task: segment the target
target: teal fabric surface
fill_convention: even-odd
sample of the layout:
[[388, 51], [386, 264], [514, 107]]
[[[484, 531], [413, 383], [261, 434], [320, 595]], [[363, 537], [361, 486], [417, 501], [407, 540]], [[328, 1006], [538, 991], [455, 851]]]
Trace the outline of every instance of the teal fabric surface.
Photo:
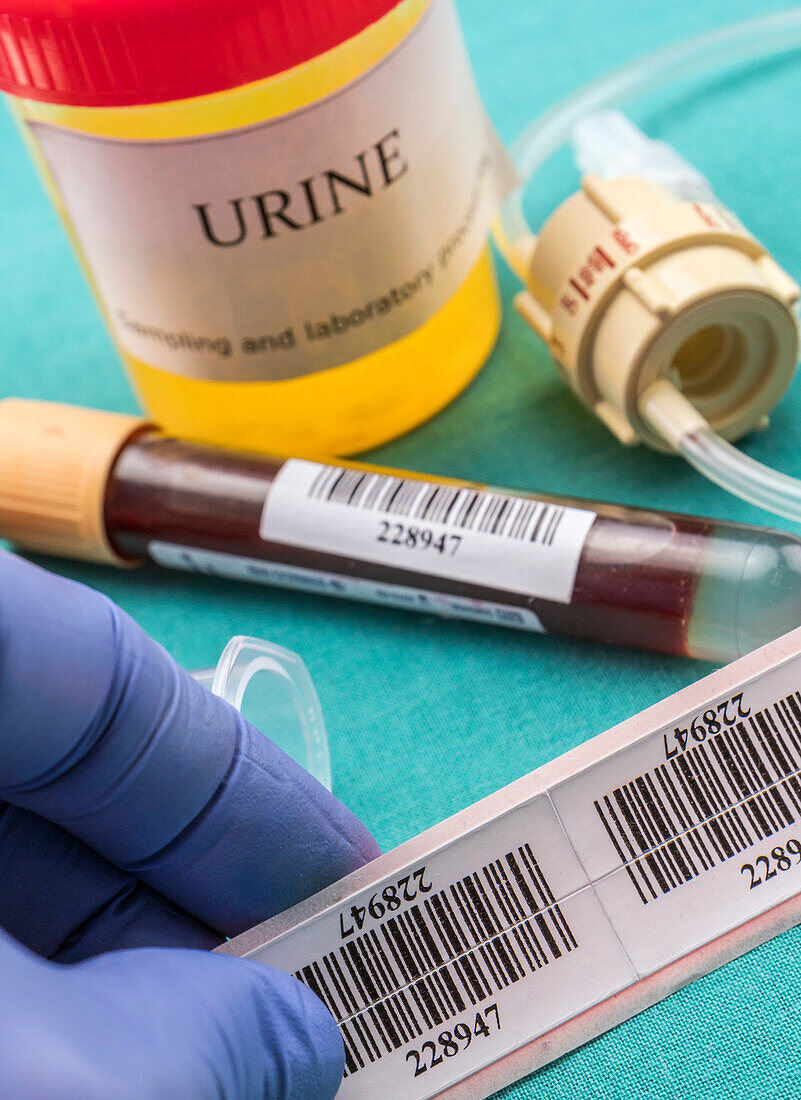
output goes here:
[[[335, 790], [366, 822], [387, 849], [709, 671], [709, 665], [549, 637], [529, 636], [297, 594], [152, 570], [124, 573], [55, 560], [48, 565], [109, 593], [187, 668], [211, 665], [232, 633], [263, 635], [302, 653], [315, 680], [330, 730]], [[623, 448], [569, 395], [551, 368], [543, 348], [511, 310], [515, 281], [499, 264], [505, 315], [498, 347], [474, 385], [441, 416], [369, 456], [381, 463], [504, 484], [759, 522], [762, 514], [706, 484], [678, 459]], [[502, 1094], [506, 1100], [573, 1100], [577, 1097], [793, 1097], [801, 1094], [801, 933], [795, 930], [718, 971]], [[6, 114], [0, 112], [0, 393], [40, 397], [127, 411], [136, 407], [65, 237]], [[753, 0], [576, 0], [569, 6], [549, 0], [458, 0], [480, 88], [503, 138], [511, 140], [531, 116], [585, 81], [670, 40], [778, 7]], [[721, 196], [797, 278], [801, 273], [801, 61], [798, 57], [654, 96], [631, 112], [652, 134], [673, 142], [711, 178]], [[801, 379], [776, 411], [769, 431], [746, 442], [750, 455], [801, 476]], [[535, 224], [577, 183], [564, 152], [548, 166], [529, 201]]]

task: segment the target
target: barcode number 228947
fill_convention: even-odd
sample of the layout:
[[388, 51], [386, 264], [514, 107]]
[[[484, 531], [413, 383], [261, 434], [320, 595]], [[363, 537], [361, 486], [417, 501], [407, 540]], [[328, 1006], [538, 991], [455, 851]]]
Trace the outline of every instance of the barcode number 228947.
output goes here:
[[[469, 1047], [474, 1036], [479, 1037], [488, 1037], [494, 1029], [500, 1031], [501, 1027], [497, 1004], [490, 1004], [476, 1014], [474, 1024], [460, 1020], [453, 1028], [439, 1033], [436, 1044], [433, 1040], [425, 1041], [420, 1049], [411, 1049], [406, 1054], [406, 1061], [414, 1061], [414, 1076], [417, 1077], [440, 1064], [447, 1058], [453, 1057]], [[489, 1019], [494, 1016], [494, 1028], [490, 1027]]]
[[442, 555], [455, 555], [462, 541], [462, 535], [443, 533], [438, 535], [430, 528], [382, 520], [375, 541], [412, 550], [432, 550]]
[[363, 928], [368, 918], [377, 922], [401, 909], [402, 905], [412, 903], [421, 895], [429, 893], [433, 888], [431, 883], [426, 880], [426, 868], [424, 866], [402, 877], [394, 884], [388, 884], [370, 898], [366, 905], [352, 905], [347, 919], [344, 911], [340, 913], [340, 929], [341, 939], [347, 938]]
[[671, 736], [666, 731], [663, 736], [666, 759], [670, 759], [706, 740], [707, 736], [712, 736], [746, 718], [751, 715], [751, 708], [743, 705], [743, 693], [740, 692], [693, 717], [687, 727], [675, 727]]

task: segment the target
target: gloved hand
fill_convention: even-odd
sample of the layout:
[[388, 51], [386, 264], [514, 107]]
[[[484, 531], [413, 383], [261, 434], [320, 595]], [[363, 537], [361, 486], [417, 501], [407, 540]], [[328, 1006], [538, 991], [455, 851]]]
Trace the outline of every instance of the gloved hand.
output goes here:
[[337, 1092], [343, 1065], [342, 1044], [334, 1022], [320, 1002], [293, 978], [259, 964], [182, 948], [208, 948], [317, 891], [379, 853], [368, 832], [339, 802], [229, 706], [202, 688], [120, 610], [99, 594], [0, 551], [0, 800], [0, 924], [10, 935], [0, 934], [0, 1096], [86, 1100], [135, 1097], [324, 1100]]

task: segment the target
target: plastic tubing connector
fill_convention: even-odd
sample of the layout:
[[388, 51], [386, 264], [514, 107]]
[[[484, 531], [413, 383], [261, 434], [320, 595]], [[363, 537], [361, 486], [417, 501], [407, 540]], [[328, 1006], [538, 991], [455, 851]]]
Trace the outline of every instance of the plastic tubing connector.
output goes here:
[[[767, 416], [789, 385], [798, 360], [797, 286], [731, 213], [720, 208], [704, 178], [663, 143], [649, 141], [621, 117], [606, 120], [595, 140], [579, 136], [588, 157], [576, 157], [586, 174], [581, 191], [566, 202], [546, 224], [538, 241], [526, 222], [522, 203], [525, 187], [545, 161], [582, 128], [583, 121], [662, 87], [757, 59], [782, 56], [801, 49], [801, 6], [703, 34], [647, 55], [576, 91], [532, 122], [511, 147], [521, 184], [502, 204], [493, 229], [498, 248], [526, 287], [516, 302], [520, 313], [548, 343], [558, 367], [571, 386], [623, 443], [646, 442], [660, 450], [674, 450], [719, 486], [768, 510], [801, 522], [801, 482], [753, 461], [726, 442], [767, 424]], [[617, 161], [617, 179], [604, 179], [604, 159]]]
[[[762, 426], [792, 380], [798, 360], [799, 334], [795, 308], [801, 290], [732, 214], [713, 202], [682, 199], [671, 188], [642, 175], [605, 179], [590, 173], [583, 178], [581, 190], [564, 202], [546, 223], [530, 251], [525, 273], [527, 288], [516, 297], [516, 308], [548, 345], [558, 369], [579, 397], [625, 445], [642, 441], [659, 450], [676, 450], [680, 435], [705, 424], [730, 441]], [[643, 397], [659, 381], [668, 383], [687, 399], [675, 409], [670, 431], [659, 430], [644, 410]], [[639, 167], [623, 154], [621, 170]], [[655, 163], [661, 169], [669, 154]]]

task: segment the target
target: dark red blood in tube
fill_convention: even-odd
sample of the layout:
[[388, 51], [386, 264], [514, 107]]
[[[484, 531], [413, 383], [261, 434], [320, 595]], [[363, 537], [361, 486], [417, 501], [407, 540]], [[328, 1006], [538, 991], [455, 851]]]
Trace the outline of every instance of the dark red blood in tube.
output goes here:
[[[581, 554], [571, 602], [564, 604], [398, 568], [266, 541], [258, 533], [265, 500], [283, 462], [179, 441], [148, 430], [132, 439], [118, 458], [108, 484], [105, 515], [109, 538], [121, 553], [132, 558], [147, 557], [149, 542], [156, 541], [368, 580], [492, 602], [534, 611], [547, 631], [677, 654], [726, 659], [737, 654], [737, 643], [726, 623], [735, 622], [739, 598], [738, 573], [764, 535], [780, 539], [801, 559], [801, 542], [786, 534], [733, 524], [716, 524], [706, 519], [536, 494], [537, 499], [588, 508], [597, 513]], [[701, 579], [722, 562], [719, 599], [732, 605], [719, 608], [719, 623], [701, 623], [700, 641], [693, 641], [691, 626]], [[781, 613], [791, 619], [801, 611], [801, 596], [792, 608]]]

